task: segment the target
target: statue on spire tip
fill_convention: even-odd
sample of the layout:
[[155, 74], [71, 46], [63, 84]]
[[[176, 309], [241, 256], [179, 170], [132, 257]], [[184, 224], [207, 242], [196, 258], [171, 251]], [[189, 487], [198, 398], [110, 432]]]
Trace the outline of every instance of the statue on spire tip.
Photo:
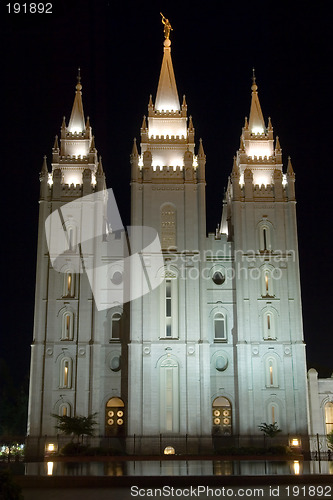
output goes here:
[[162, 22], [164, 26], [164, 36], [167, 41], [170, 37], [170, 31], [172, 31], [173, 30], [169, 21], [160, 11], [160, 15], [162, 16]]

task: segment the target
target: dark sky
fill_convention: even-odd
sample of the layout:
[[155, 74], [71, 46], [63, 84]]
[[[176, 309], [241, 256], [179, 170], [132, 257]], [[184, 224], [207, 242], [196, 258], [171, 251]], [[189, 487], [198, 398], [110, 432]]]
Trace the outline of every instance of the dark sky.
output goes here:
[[33, 322], [39, 183], [39, 174], [44, 153], [48, 156], [49, 168], [54, 137], [59, 132], [63, 114], [69, 118], [75, 90], [77, 67], [81, 68], [85, 114], [90, 116], [98, 152], [102, 155], [108, 186], [113, 188], [125, 224], [129, 224], [130, 180], [129, 156], [134, 136], [138, 138], [143, 114], [147, 113], [149, 94], [155, 95], [162, 57], [163, 39], [160, 10], [170, 19], [172, 26], [172, 55], [179, 95], [186, 94], [189, 114], [193, 116], [197, 140], [202, 137], [207, 159], [207, 230], [213, 232], [221, 215], [221, 202], [245, 117], [249, 113], [252, 69], [255, 66], [260, 99], [265, 119], [271, 116], [275, 134], [279, 135], [285, 165], [290, 154], [296, 175], [296, 183], [304, 325], [309, 365], [322, 364], [332, 369], [332, 328], [328, 320], [332, 294], [330, 265], [332, 176], [331, 154], [331, 27], [325, 1], [314, 4], [302, 2], [277, 3], [208, 1], [204, 2], [115, 2], [103, 0], [59, 0], [53, 3], [53, 14], [9, 14], [4, 1], [1, 5], [1, 90], [2, 118], [1, 144], [2, 262], [3, 266], [1, 356], [6, 358], [17, 381], [28, 371]]

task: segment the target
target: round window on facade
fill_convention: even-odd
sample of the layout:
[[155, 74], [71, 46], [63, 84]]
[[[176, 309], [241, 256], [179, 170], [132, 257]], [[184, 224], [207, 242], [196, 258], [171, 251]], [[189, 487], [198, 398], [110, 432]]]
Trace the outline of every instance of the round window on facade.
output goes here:
[[217, 271], [215, 272], [214, 273], [212, 279], [215, 284], [217, 285], [221, 285], [223, 284], [225, 280], [225, 276], [223, 275], [221, 271]]
[[123, 423], [123, 419], [118, 419], [117, 422], [118, 425], [122, 425]]
[[108, 425], [110, 425], [110, 426], [114, 424], [114, 420], [112, 419], [108, 419]]
[[108, 415], [109, 417], [113, 417], [114, 416], [114, 412], [112, 411], [108, 411]]
[[123, 415], [123, 411], [117, 411], [117, 415], [118, 417], [122, 417]]
[[123, 276], [121, 272], [116, 270], [112, 276], [111, 281], [114, 285], [120, 285], [123, 281]]
[[218, 410], [214, 410], [214, 416], [216, 417], [220, 416], [220, 411]]
[[228, 365], [228, 360], [225, 356], [221, 355], [220, 355], [218, 356], [217, 357], [215, 363], [216, 370], [221, 372], [226, 370], [226, 369]]
[[215, 418], [214, 420], [214, 424], [217, 425], [219, 425], [221, 421], [220, 420], [219, 418]]
[[114, 372], [118, 372], [120, 369], [120, 356], [113, 356], [110, 362], [110, 369]]

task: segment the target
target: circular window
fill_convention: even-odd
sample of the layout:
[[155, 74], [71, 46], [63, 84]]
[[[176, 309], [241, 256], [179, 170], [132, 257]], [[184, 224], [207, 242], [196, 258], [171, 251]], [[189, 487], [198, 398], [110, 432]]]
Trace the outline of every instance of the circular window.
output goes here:
[[120, 369], [120, 356], [115, 356], [111, 359], [110, 363], [110, 367], [113, 372], [118, 372]]
[[108, 411], [108, 415], [109, 417], [113, 417], [114, 416], [114, 412], [112, 411]]
[[115, 285], [120, 285], [123, 281], [123, 274], [119, 271], [115, 271], [111, 279], [111, 282]]
[[113, 419], [108, 419], [108, 425], [111, 425], [109, 426], [113, 425], [114, 421]]
[[214, 272], [212, 279], [215, 284], [218, 285], [222, 285], [224, 283], [225, 279], [225, 278], [221, 271], [218, 271]]
[[123, 419], [118, 419], [117, 422], [118, 425], [122, 425], [123, 423]]
[[220, 419], [219, 418], [215, 418], [214, 420], [214, 424], [217, 425], [221, 424], [220, 423]]
[[214, 416], [216, 417], [220, 416], [220, 411], [218, 410], [214, 410]]
[[225, 356], [221, 355], [220, 355], [218, 356], [217, 357], [215, 363], [216, 370], [221, 372], [226, 370], [226, 369], [228, 365], [228, 360]]
[[123, 415], [123, 411], [117, 411], [117, 415], [118, 417], [122, 417]]

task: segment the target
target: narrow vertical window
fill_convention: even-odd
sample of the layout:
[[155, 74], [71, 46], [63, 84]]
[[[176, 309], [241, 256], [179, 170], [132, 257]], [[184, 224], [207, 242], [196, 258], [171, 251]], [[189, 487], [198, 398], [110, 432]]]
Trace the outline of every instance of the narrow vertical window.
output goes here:
[[325, 406], [325, 415], [326, 433], [328, 434], [333, 431], [333, 404], [332, 402], [328, 402]]
[[165, 278], [163, 284], [160, 288], [160, 338], [165, 338], [169, 339], [178, 338], [178, 283], [177, 276], [174, 272], [166, 271], [164, 277]]
[[272, 358], [271, 358], [267, 360], [266, 365], [266, 387], [278, 387], [278, 382], [277, 365], [276, 360]]
[[160, 366], [160, 428], [161, 432], [179, 432], [179, 370], [177, 361], [169, 357], [168, 359], [164, 360]]
[[267, 249], [267, 230], [264, 226], [263, 231], [263, 248], [265, 252]]
[[216, 313], [214, 317], [214, 340], [217, 341], [226, 341], [227, 339], [226, 331], [225, 318], [223, 314], [221, 313]]
[[74, 315], [71, 311], [67, 311], [63, 314], [62, 325], [62, 332], [61, 339], [64, 340], [71, 340], [73, 339], [74, 321]]
[[64, 283], [63, 296], [66, 297], [74, 297], [74, 285], [75, 281], [74, 279], [74, 275], [71, 271], [67, 271], [64, 275]]
[[63, 388], [71, 388], [71, 381], [72, 373], [71, 360], [68, 358], [63, 358], [60, 364], [60, 387]]
[[171, 280], [167, 278], [165, 285], [165, 328], [166, 328], [165, 332], [165, 336], [168, 337], [172, 337], [172, 293]]
[[121, 314], [117, 312], [113, 314], [111, 320], [111, 331], [110, 340], [119, 340], [121, 337]]
[[265, 269], [263, 270], [262, 271], [262, 289], [261, 293], [263, 297], [273, 297], [274, 295], [273, 290], [272, 275], [272, 271], [269, 269]]

